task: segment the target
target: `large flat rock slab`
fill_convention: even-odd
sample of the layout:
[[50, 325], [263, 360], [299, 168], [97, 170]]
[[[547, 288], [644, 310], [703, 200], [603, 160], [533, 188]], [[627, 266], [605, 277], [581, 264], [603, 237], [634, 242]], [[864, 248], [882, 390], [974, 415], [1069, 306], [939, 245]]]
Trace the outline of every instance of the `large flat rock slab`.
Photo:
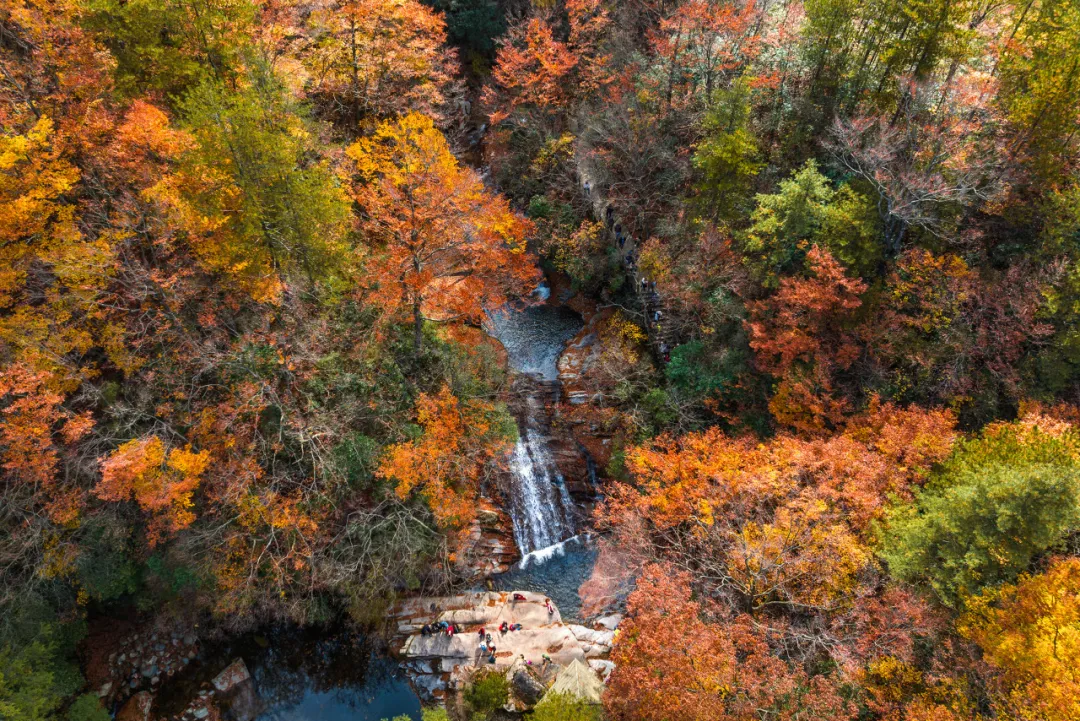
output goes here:
[[[590, 630], [564, 624], [557, 608], [552, 602], [552, 612], [548, 611], [546, 595], [528, 592], [475, 592], [451, 596], [413, 598], [401, 602], [389, 614], [397, 626], [396, 652], [416, 675], [414, 683], [419, 689], [439, 688], [430, 695], [440, 699], [443, 685], [452, 687], [467, 679], [477, 668], [493, 668], [504, 671], [524, 662], [540, 671], [549, 667], [565, 667], [576, 661], [584, 663], [588, 657], [595, 656], [601, 645]], [[439, 622], [457, 625], [461, 631], [452, 636], [441, 630], [426, 636], [421, 633], [422, 626]], [[480, 629], [491, 636], [496, 652], [493, 665], [488, 654], [480, 652]], [[501, 632], [499, 628], [504, 622], [510, 625], [521, 624], [521, 630]], [[588, 640], [584, 642], [575, 635], [575, 630]], [[524, 600], [514, 600], [515, 593], [522, 595]]]

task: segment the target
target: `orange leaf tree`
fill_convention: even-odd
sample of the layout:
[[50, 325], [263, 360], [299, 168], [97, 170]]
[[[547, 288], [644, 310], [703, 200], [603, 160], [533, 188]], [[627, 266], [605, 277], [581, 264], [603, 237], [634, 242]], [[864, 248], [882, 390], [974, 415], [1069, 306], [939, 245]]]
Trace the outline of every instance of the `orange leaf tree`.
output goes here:
[[750, 319], [747, 323], [759, 368], [780, 379], [769, 407], [780, 424], [808, 432], [821, 432], [830, 424], [839, 423], [848, 407], [846, 400], [836, 394], [835, 382], [837, 374], [851, 367], [860, 351], [855, 335], [847, 329], [854, 313], [861, 305], [860, 296], [867, 288], [863, 282], [846, 276], [843, 267], [825, 250], [815, 245], [806, 256], [813, 277], [784, 279], [778, 292], [769, 298], [749, 305]]
[[155, 545], [166, 535], [186, 527], [196, 519], [190, 508], [193, 504], [192, 497], [209, 463], [210, 455], [207, 451], [193, 452], [190, 447], [167, 449], [159, 436], [133, 440], [123, 444], [107, 458], [102, 461], [102, 477], [96, 489], [97, 497], [110, 501], [125, 501], [133, 498], [143, 510], [151, 514], [148, 538], [151, 545]]
[[366, 118], [382, 119], [413, 110], [439, 118], [452, 90], [458, 67], [453, 51], [446, 49], [446, 27], [442, 16], [416, 0], [344, 0], [313, 12], [308, 21], [320, 37], [311, 53], [302, 59], [314, 78], [313, 94], [331, 107], [331, 112], [347, 117], [355, 133], [358, 122]]
[[510, 296], [525, 294], [538, 281], [539, 273], [525, 251], [525, 239], [531, 225], [512, 211], [504, 198], [486, 190], [477, 172], [460, 166], [431, 118], [412, 112], [401, 119], [382, 123], [373, 135], [354, 144], [346, 151], [355, 160], [360, 178], [354, 193], [366, 216], [365, 226], [376, 249], [370, 265], [377, 283], [373, 300], [384, 308], [389, 317], [412, 314], [414, 351], [418, 356], [422, 345], [422, 326], [424, 313], [446, 320], [481, 321], [485, 308], [503, 305]]
[[764, 717], [774, 719], [831, 718], [839, 721], [855, 717], [855, 707], [841, 698], [835, 681], [829, 676], [808, 676], [801, 668], [791, 665], [772, 654], [764, 637], [744, 618], [715, 622], [706, 617], [708, 606], [692, 598], [689, 573], [676, 573], [662, 565], [647, 566], [638, 586], [628, 599], [627, 618], [620, 628], [612, 656], [616, 664], [604, 700], [607, 710], [615, 721], [668, 721], [675, 718], [691, 721], [750, 721]]
[[459, 400], [445, 385], [436, 396], [421, 394], [416, 402], [417, 420], [423, 434], [413, 441], [396, 444], [388, 448], [378, 469], [378, 476], [396, 481], [396, 494], [403, 499], [416, 491], [426, 499], [439, 526], [445, 529], [461, 529], [475, 517], [476, 501], [485, 472], [493, 461], [504, 455], [509, 446], [512, 428], [496, 406], [481, 400]]
[[501, 94], [489, 87], [485, 91], [485, 103], [494, 109], [489, 116], [493, 125], [499, 125], [516, 107], [529, 106], [546, 113], [563, 108], [569, 99], [570, 82], [568, 77], [579, 61], [566, 44], [555, 39], [551, 25], [545, 17], [533, 17], [510, 28], [502, 39], [492, 74]]

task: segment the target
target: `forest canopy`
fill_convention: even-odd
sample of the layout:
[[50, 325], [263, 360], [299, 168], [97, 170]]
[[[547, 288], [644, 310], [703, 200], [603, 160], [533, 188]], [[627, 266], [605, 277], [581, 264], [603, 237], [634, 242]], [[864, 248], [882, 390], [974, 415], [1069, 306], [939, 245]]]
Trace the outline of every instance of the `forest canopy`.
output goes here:
[[601, 495], [589, 524], [599, 534], [598, 571], [581, 589], [586, 608], [625, 605], [602, 713], [613, 721], [796, 719], [1069, 721], [1080, 717], [1080, 91], [1080, 4], [1073, 0], [452, 0], [10, 0], [0, 11], [0, 716], [18, 720], [107, 718], [85, 676], [87, 622], [135, 613], [247, 630], [273, 621], [375, 623], [398, 597], [467, 586], [481, 508], [498, 503], [517, 429], [505, 350], [484, 332], [489, 312], [538, 302], [534, 290], [546, 277], [589, 312], [594, 349], [560, 418], [597, 438]]

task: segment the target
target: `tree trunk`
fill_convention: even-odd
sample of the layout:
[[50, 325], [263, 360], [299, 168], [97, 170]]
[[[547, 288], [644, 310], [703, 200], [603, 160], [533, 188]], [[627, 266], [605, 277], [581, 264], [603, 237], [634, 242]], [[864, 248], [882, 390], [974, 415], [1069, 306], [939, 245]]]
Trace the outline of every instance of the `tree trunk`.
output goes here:
[[422, 347], [422, 332], [423, 318], [421, 312], [421, 301], [418, 299], [413, 302], [413, 328], [414, 334], [413, 341], [414, 355], [418, 358], [420, 355]]

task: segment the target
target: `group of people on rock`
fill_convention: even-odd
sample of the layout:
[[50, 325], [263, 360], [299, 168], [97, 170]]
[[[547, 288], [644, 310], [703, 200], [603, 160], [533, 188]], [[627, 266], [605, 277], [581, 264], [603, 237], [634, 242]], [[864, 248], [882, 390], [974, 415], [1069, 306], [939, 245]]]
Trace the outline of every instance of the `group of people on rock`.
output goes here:
[[450, 636], [461, 632], [460, 626], [444, 621], [439, 621], [429, 624], [425, 624], [421, 629], [421, 636], [428, 636], [443, 632]]
[[[480, 627], [477, 632], [479, 637], [477, 662], [486, 657], [487, 662], [492, 664], [496, 663], [496, 654], [497, 648], [493, 641], [492, 635], [484, 627]], [[461, 627], [457, 624], [444, 621], [437, 621], [422, 625], [420, 632], [422, 636], [429, 636], [444, 632], [451, 637], [462, 632]], [[510, 623], [504, 620], [498, 629], [501, 634], [522, 630], [524, 626], [520, 623]], [[549, 598], [544, 598], [544, 604], [549, 616], [554, 614], [555, 608]], [[528, 598], [523, 594], [515, 592], [512, 596], [512, 602], [527, 602]], [[545, 654], [545, 662], [549, 661]], [[436, 610], [433, 603], [432, 611]]]

